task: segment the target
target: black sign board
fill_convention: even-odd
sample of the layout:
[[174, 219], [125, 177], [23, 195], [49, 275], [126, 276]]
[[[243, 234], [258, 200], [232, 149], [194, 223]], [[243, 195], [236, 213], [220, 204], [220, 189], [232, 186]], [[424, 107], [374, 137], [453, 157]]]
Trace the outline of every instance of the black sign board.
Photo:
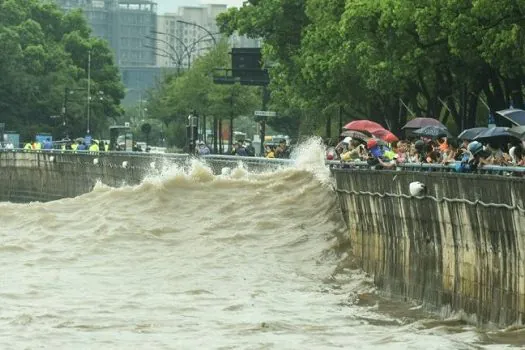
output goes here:
[[263, 68], [261, 48], [232, 48], [232, 65], [231, 69], [217, 69], [214, 78], [214, 82], [218, 84], [233, 84], [238, 82], [242, 85], [263, 86], [268, 85], [269, 81], [269, 77], [267, 69]]
[[262, 56], [260, 48], [233, 48], [231, 53], [232, 57], [232, 70], [237, 71], [250, 70], [248, 71], [263, 70], [262, 60]]

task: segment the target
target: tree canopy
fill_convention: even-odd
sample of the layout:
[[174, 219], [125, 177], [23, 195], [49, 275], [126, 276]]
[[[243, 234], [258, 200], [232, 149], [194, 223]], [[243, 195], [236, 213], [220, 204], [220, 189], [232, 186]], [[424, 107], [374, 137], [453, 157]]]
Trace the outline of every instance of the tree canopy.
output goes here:
[[261, 37], [264, 41], [264, 58], [275, 63], [271, 73], [272, 104], [280, 111], [301, 110], [298, 117], [313, 109], [321, 115], [334, 113], [332, 106], [342, 107], [345, 121], [362, 118], [375, 120], [396, 131], [412, 116], [433, 116], [458, 129], [486, 123], [489, 112], [507, 108], [511, 102], [516, 107], [523, 107], [524, 68], [525, 2], [514, 0], [491, 1], [483, 0], [452, 1], [412, 0], [251, 0], [240, 8], [233, 8], [218, 17], [218, 24], [224, 33], [230, 34], [236, 31], [251, 37]]
[[6, 122], [6, 129], [20, 132], [24, 140], [30, 140], [37, 132], [51, 132], [56, 137], [85, 135], [87, 127], [87, 88], [88, 52], [91, 51], [91, 113], [90, 128], [92, 134], [99, 134], [108, 126], [108, 117], [113, 117], [121, 113], [120, 104], [124, 91], [117, 68], [114, 63], [113, 56], [106, 42], [90, 36], [91, 32], [83, 15], [80, 11], [64, 13], [53, 3], [47, 1], [29, 0], [24, 1], [12, 0], [0, 0], [0, 91], [0, 122]]

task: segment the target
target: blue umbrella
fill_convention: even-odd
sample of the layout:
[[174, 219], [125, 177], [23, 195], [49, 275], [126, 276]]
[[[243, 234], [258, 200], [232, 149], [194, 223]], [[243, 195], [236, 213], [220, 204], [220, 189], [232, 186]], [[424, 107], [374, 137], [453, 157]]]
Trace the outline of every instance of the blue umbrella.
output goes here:
[[489, 129], [486, 127], [477, 127], [475, 128], [466, 129], [458, 135], [458, 139], [463, 140], [474, 140], [476, 136], [485, 131]]
[[426, 126], [422, 128], [415, 130], [413, 133], [420, 136], [424, 136], [437, 138], [442, 137], [448, 137], [452, 136], [449, 131], [445, 128], [440, 126], [430, 125], [431, 126]]

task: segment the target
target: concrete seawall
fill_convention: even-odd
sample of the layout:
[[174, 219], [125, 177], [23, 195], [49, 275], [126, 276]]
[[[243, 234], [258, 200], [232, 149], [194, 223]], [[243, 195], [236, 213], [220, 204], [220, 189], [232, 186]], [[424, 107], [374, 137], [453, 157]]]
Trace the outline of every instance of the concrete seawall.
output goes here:
[[[188, 165], [188, 155], [135, 153], [127, 153], [121, 152], [92, 154], [88, 153], [36, 152], [21, 152], [0, 152], [0, 201], [22, 202], [37, 201], [49, 201], [67, 197], [73, 197], [90, 192], [98, 181], [113, 187], [138, 184], [149, 174], [155, 174], [164, 168], [176, 164], [180, 166]], [[223, 167], [237, 167], [241, 158], [213, 156], [205, 159], [215, 173], [219, 173]], [[257, 158], [243, 159], [243, 164], [249, 171], [254, 171], [283, 166], [287, 162], [275, 161], [270, 164], [263, 159]]]
[[[344, 218], [348, 225], [352, 254], [359, 266], [372, 275], [379, 288], [390, 297], [419, 302], [434, 310], [449, 312], [454, 311], [465, 311], [474, 323], [485, 324], [491, 322], [501, 326], [517, 323], [525, 323], [525, 177], [508, 177], [484, 174], [462, 174], [428, 171], [379, 171], [367, 169], [335, 169], [331, 170], [336, 180], [338, 194]], [[113, 186], [138, 184], [144, 177], [172, 164], [186, 165], [189, 157], [181, 155], [130, 154], [126, 153], [96, 154], [13, 152], [0, 152], [0, 200], [13, 202], [46, 201], [75, 196], [91, 191], [97, 181]], [[258, 158], [243, 158], [243, 162], [248, 169], [256, 171], [286, 165], [286, 161], [269, 161]], [[216, 156], [205, 159], [217, 173], [222, 167], [235, 167], [241, 158]], [[422, 181], [430, 191], [423, 197], [409, 196], [409, 184], [414, 181]]]
[[[333, 169], [341, 205], [349, 230], [353, 255], [360, 267], [374, 276], [375, 284], [390, 297], [420, 302], [444, 315], [449, 315], [451, 311], [464, 311], [472, 322], [480, 324], [493, 323], [501, 326], [525, 322], [525, 178], [434, 172], [413, 172]], [[419, 181], [427, 185], [428, 193], [422, 197], [412, 197], [409, 193], [409, 183]]]

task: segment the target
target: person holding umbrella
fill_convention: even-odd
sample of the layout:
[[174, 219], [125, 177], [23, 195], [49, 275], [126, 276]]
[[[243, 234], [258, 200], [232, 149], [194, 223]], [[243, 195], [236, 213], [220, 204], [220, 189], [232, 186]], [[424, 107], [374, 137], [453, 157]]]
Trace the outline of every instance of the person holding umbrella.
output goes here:
[[359, 160], [363, 158], [365, 150], [364, 149], [364, 145], [358, 140], [350, 140], [350, 142], [348, 145], [348, 150], [345, 152], [341, 153], [341, 161], [346, 162]]
[[367, 163], [371, 166], [379, 165], [386, 168], [390, 168], [395, 167], [396, 163], [395, 160], [395, 156], [391, 159], [384, 157], [385, 151], [376, 139], [371, 139], [367, 141], [367, 148], [369, 152], [369, 157], [368, 155]]

